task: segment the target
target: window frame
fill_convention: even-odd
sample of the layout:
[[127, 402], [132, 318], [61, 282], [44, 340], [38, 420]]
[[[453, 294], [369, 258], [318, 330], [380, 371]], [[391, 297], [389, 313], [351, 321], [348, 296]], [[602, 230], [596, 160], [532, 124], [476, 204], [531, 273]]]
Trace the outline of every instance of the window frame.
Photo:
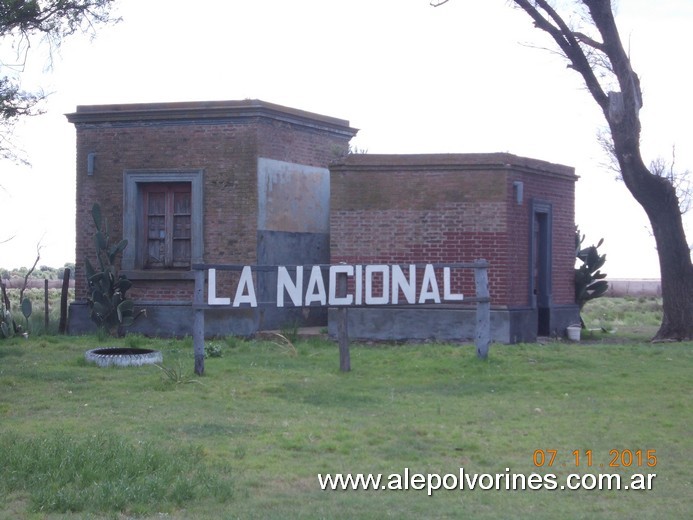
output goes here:
[[[137, 251], [137, 263], [141, 265], [146, 269], [190, 269], [192, 239], [191, 235], [192, 209], [192, 190], [189, 182], [181, 183], [148, 183], [139, 185], [143, 196], [142, 213], [140, 219], [141, 225], [139, 230], [138, 243], [144, 246]], [[176, 222], [178, 217], [188, 217], [190, 223], [187, 236], [176, 236]], [[163, 218], [163, 236], [159, 238], [151, 237], [151, 218]], [[163, 245], [164, 254], [160, 262], [151, 262], [151, 243], [152, 239], [159, 244], [159, 249]], [[152, 198], [156, 194], [163, 194], [163, 205], [160, 214], [152, 214], [153, 205]], [[187, 200], [187, 213], [176, 213], [176, 201], [179, 194], [184, 194]], [[177, 255], [178, 248], [175, 243], [186, 242], [184, 260]]]
[[143, 241], [144, 234], [141, 229], [143, 222], [143, 185], [158, 183], [172, 184], [179, 183], [190, 183], [191, 193], [191, 264], [203, 262], [203, 215], [204, 169], [186, 170], [168, 170], [125, 170], [123, 178], [124, 197], [123, 202], [123, 238], [128, 240], [128, 246], [123, 252], [121, 269], [135, 271], [146, 273], [164, 272], [179, 273], [189, 273], [191, 269], [168, 267], [145, 269], [143, 250], [146, 245]]

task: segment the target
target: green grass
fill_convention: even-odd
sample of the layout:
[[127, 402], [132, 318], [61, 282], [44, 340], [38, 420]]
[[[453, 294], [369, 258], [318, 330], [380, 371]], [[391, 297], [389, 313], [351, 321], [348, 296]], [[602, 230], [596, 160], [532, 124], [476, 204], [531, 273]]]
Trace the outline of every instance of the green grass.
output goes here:
[[661, 322], [662, 316], [662, 303], [661, 298], [642, 297], [638, 298], [633, 297], [613, 298], [602, 297], [588, 302], [583, 310], [583, 319], [588, 329], [603, 329], [611, 333], [632, 334], [636, 336], [654, 336]]
[[[206, 376], [194, 376], [191, 340], [153, 340], [133, 335], [122, 340], [125, 345], [156, 347], [164, 353], [164, 366], [175, 370], [175, 379], [156, 367], [98, 369], [83, 362], [83, 351], [101, 344], [94, 337], [62, 338], [48, 336], [0, 341], [0, 518], [38, 519], [93, 518], [490, 518], [687, 518], [691, 510], [692, 391], [693, 343], [651, 344], [631, 330], [626, 337], [601, 333], [582, 343], [554, 342], [542, 345], [491, 346], [489, 362], [479, 362], [471, 345], [352, 345], [352, 373], [340, 373], [337, 345], [321, 339], [297, 339], [294, 352], [273, 341], [218, 340], [222, 356], [206, 358]], [[424, 473], [458, 473], [461, 466], [469, 473], [554, 473], [562, 479], [569, 473], [657, 473], [653, 491], [438, 491], [428, 498], [426, 491], [320, 491], [318, 473]], [[610, 450], [656, 450], [657, 467], [608, 468]], [[558, 450], [554, 467], [535, 468], [532, 456], [536, 450]], [[593, 468], [575, 468], [573, 450], [592, 450]]]
[[65, 434], [59, 431], [53, 431], [45, 435], [25, 438], [17, 434], [4, 435], [0, 440], [0, 466], [6, 474], [2, 481], [5, 492], [29, 493], [31, 509], [38, 511], [72, 512], [81, 514], [108, 511], [126, 511], [133, 513], [150, 511], [153, 502], [162, 507], [180, 507], [199, 497], [214, 496], [230, 498], [232, 490], [227, 477], [213, 472], [205, 466], [196, 464], [203, 456], [201, 448], [189, 447], [161, 449], [155, 444], [135, 442], [116, 433], [101, 432], [90, 435]]

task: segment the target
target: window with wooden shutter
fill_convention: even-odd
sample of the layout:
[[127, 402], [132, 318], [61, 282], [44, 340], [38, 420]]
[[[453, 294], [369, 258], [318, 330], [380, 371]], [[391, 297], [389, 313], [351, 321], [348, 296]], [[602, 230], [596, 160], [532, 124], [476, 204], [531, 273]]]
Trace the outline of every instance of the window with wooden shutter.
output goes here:
[[191, 260], [191, 244], [192, 240], [191, 229], [192, 211], [190, 183], [149, 183], [141, 185], [143, 205], [142, 239], [141, 243], [144, 247], [144, 267], [151, 269], [174, 268], [189, 268]]

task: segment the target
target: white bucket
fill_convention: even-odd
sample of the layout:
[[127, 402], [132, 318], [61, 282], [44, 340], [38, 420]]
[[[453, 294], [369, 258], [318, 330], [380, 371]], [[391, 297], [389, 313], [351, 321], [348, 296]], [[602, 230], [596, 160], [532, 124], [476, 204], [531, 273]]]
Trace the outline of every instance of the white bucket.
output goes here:
[[572, 325], [567, 327], [567, 334], [568, 338], [572, 341], [580, 341], [581, 331], [581, 326], [579, 325]]

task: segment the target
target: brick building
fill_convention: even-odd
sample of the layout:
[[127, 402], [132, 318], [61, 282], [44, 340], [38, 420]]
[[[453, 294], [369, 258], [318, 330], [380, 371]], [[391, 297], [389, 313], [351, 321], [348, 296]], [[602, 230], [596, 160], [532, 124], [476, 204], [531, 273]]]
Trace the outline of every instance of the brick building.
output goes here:
[[[433, 263], [471, 262], [482, 258], [490, 261], [489, 282], [492, 306], [492, 338], [502, 342], [534, 341], [538, 335], [563, 334], [567, 326], [579, 320], [574, 298], [574, 187], [576, 178], [573, 168], [501, 153], [495, 154], [351, 155], [331, 166], [331, 263], [366, 264]], [[436, 306], [429, 308], [401, 309], [393, 308], [349, 310], [349, 330], [351, 336], [377, 339], [399, 339], [424, 338], [453, 339], [474, 337], [474, 311]], [[460, 280], [465, 294], [475, 295], [472, 280]]]
[[[94, 254], [91, 206], [98, 201], [111, 228], [111, 236], [129, 240], [120, 268], [135, 283], [130, 294], [137, 304], [147, 309], [148, 319], [139, 321], [133, 330], [151, 334], [172, 335], [190, 334], [193, 279], [190, 265], [198, 262], [232, 264], [316, 264], [329, 262], [329, 163], [347, 153], [349, 140], [357, 133], [343, 120], [253, 100], [237, 101], [80, 106], [66, 118], [77, 127], [76, 300], [70, 310], [70, 332], [77, 333], [92, 329], [88, 314], [83, 258]], [[238, 309], [226, 312], [208, 312], [207, 329], [210, 334], [250, 334], [262, 328], [276, 328], [297, 318], [308, 324], [326, 322], [326, 310], [314, 309], [308, 312], [286, 310], [280, 315], [270, 305], [255, 309]]]
[[[574, 300], [574, 185], [576, 177], [572, 168], [505, 154], [347, 155], [349, 141], [356, 132], [346, 121], [251, 100], [202, 103], [82, 106], [67, 118], [77, 129], [77, 250], [76, 301], [70, 309], [70, 331], [81, 332], [90, 329], [81, 259], [93, 253], [90, 208], [97, 201], [111, 224], [112, 235], [129, 239], [121, 267], [135, 284], [131, 294], [138, 304], [147, 308], [148, 318], [136, 324], [139, 332], [163, 335], [191, 333], [192, 262], [265, 265], [455, 263], [484, 258], [490, 262], [493, 339], [504, 342], [530, 341], [540, 335], [561, 334], [579, 316]], [[350, 336], [381, 339], [428, 338], [455, 339], [473, 336], [473, 310], [457, 307], [350, 309]], [[216, 309], [206, 313], [206, 334], [248, 334], [293, 323], [326, 325], [328, 313], [322, 308], [282, 309], [262, 304], [256, 309]], [[257, 272], [258, 301], [270, 302], [275, 279]], [[474, 292], [468, 281], [460, 280], [465, 293]], [[230, 279], [221, 282], [221, 290], [234, 284]]]

